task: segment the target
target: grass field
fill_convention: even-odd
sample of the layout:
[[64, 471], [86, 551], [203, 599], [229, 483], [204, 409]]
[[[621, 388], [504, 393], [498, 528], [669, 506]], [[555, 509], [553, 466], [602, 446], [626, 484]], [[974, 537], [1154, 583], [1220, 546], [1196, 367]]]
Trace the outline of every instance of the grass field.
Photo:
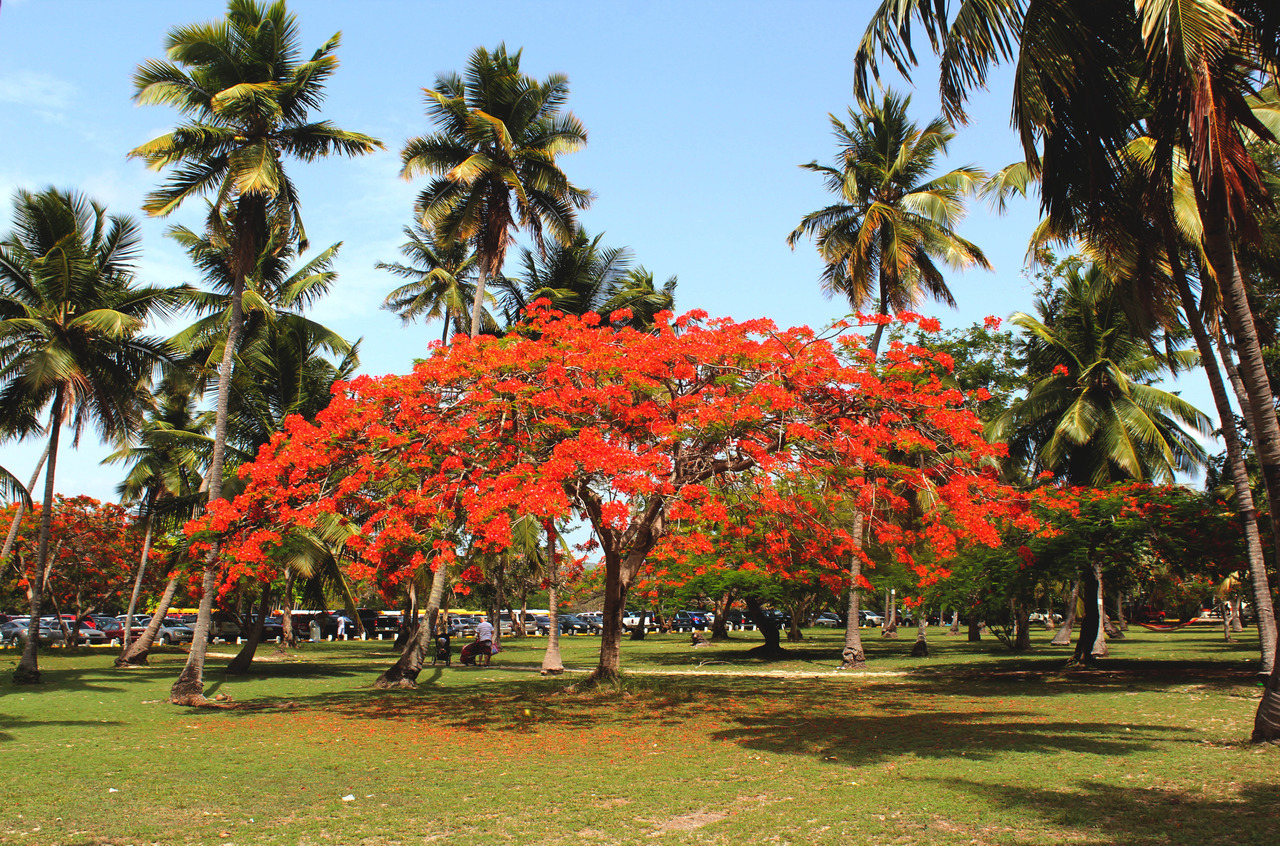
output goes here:
[[[868, 672], [833, 673], [841, 634], [816, 630], [783, 661], [763, 663], [746, 654], [756, 635], [696, 651], [677, 635], [624, 643], [624, 665], [632, 672], [621, 690], [566, 695], [567, 680], [538, 677], [542, 640], [509, 641], [490, 669], [425, 669], [418, 692], [379, 692], [369, 684], [394, 657], [385, 642], [310, 645], [287, 656], [268, 646], [256, 675], [225, 680], [220, 656], [210, 658], [208, 694], [229, 693], [238, 708], [177, 709], [164, 701], [185, 656], [177, 649], [161, 651], [146, 670], [114, 671], [109, 650], [44, 654], [45, 684], [18, 688], [8, 681], [17, 653], [0, 655], [1, 844], [470, 844], [945, 844], [1274, 844], [1280, 813], [1280, 749], [1247, 744], [1260, 691], [1250, 674], [1257, 647], [1249, 631], [1229, 646], [1216, 631], [1131, 632], [1097, 671], [1062, 673], [1068, 650], [1049, 646], [1044, 632], [1029, 656], [1013, 657], [993, 638], [976, 644], [933, 634], [929, 659], [909, 659], [911, 636], [890, 643], [868, 637]], [[592, 667], [598, 639], [564, 638], [565, 665]]]

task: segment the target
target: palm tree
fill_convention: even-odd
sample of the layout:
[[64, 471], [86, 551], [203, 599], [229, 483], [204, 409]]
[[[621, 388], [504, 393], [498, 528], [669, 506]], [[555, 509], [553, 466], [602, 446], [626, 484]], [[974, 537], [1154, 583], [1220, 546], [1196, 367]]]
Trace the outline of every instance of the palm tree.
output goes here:
[[[350, 343], [333, 330], [306, 317], [304, 311], [329, 293], [338, 276], [332, 267], [342, 244], [335, 244], [294, 268], [294, 250], [269, 241], [256, 268], [247, 279], [242, 297], [242, 328], [228, 393], [230, 414], [227, 430], [227, 444], [238, 451], [237, 460], [251, 460], [291, 413], [311, 419], [328, 404], [332, 383], [351, 377], [358, 364], [357, 344]], [[232, 294], [235, 283], [234, 258], [226, 243], [180, 226], [171, 227], [168, 235], [182, 245], [209, 289], [192, 297], [199, 319], [176, 335], [172, 342], [190, 357], [197, 375], [196, 390], [203, 392], [211, 379], [220, 380], [217, 364], [223, 357], [233, 309]]]
[[[856, 58], [856, 89], [865, 96], [881, 51], [904, 73], [916, 62], [909, 43], [914, 19], [918, 19], [942, 60], [941, 85], [945, 110], [960, 120], [969, 88], [983, 84], [992, 63], [1017, 58], [1013, 108], [1028, 165], [1042, 174], [1042, 201], [1050, 217], [1069, 217], [1069, 193], [1084, 194], [1083, 215], [1121, 220], [1109, 207], [1120, 152], [1140, 120], [1158, 144], [1158, 160], [1167, 164], [1180, 146], [1190, 151], [1190, 174], [1203, 231], [1200, 237], [1240, 359], [1240, 372], [1252, 409], [1274, 409], [1274, 400], [1248, 300], [1248, 282], [1237, 258], [1236, 240], [1257, 240], [1254, 210], [1267, 190], [1247, 147], [1247, 136], [1274, 137], [1250, 112], [1245, 94], [1274, 77], [1280, 54], [1280, 13], [1270, 0], [1158, 2], [1113, 3], [1108, 0], [1079, 0], [1066, 11], [1058, 3], [1005, 0], [984, 4], [966, 3], [949, 22], [946, 5], [903, 0], [883, 0], [868, 26]], [[1255, 414], [1255, 447], [1270, 500], [1280, 496], [1280, 422], [1273, 413]], [[1276, 663], [1266, 686], [1254, 730], [1254, 741], [1280, 739], [1280, 663]], [[1158, 164], [1148, 195], [1162, 208], [1170, 205], [1172, 169]], [[1280, 515], [1273, 514], [1272, 531], [1280, 537]]]
[[[229, 418], [226, 440], [233, 462], [251, 461], [291, 414], [311, 420], [329, 404], [333, 383], [350, 378], [358, 365], [358, 348], [332, 330], [304, 316], [303, 311], [328, 293], [337, 277], [331, 266], [342, 244], [335, 244], [293, 269], [294, 252], [291, 246], [279, 247], [269, 240], [254, 271], [247, 278], [242, 296], [242, 330], [228, 391]], [[201, 318], [174, 337], [173, 342], [193, 360], [197, 390], [204, 391], [211, 376], [224, 384], [212, 365], [223, 357], [234, 305], [231, 294], [235, 286], [234, 255], [224, 241], [175, 226], [168, 234], [182, 245], [210, 288], [193, 299]], [[337, 569], [334, 549], [319, 537], [300, 537], [299, 546], [310, 551], [291, 564], [291, 571], [310, 579], [317, 573], [346, 587]], [[271, 594], [270, 584], [262, 586], [257, 623], [241, 653], [228, 667], [228, 672], [245, 672], [255, 653]]]
[[[48, 455], [35, 576], [31, 583], [31, 635], [14, 677], [17, 682], [39, 681], [36, 647], [44, 573], [49, 547], [57, 454], [62, 428], [69, 425], [76, 446], [86, 425], [92, 423], [104, 439], [122, 439], [139, 424], [146, 389], [154, 366], [168, 356], [165, 343], [140, 333], [149, 317], [171, 314], [182, 301], [184, 289], [135, 286], [133, 273], [140, 240], [136, 222], [124, 216], [108, 216], [104, 208], [82, 196], [51, 188], [36, 195], [22, 190], [15, 195], [14, 229], [0, 245], [0, 432], [5, 438], [44, 432], [48, 437]], [[39, 420], [47, 409], [47, 423]]]
[[[1023, 399], [1014, 403], [989, 425], [989, 438], [1008, 442], [1011, 460], [1029, 465], [1028, 477], [1046, 471], [1068, 484], [1098, 486], [1129, 479], [1174, 482], [1175, 471], [1189, 472], [1206, 463], [1204, 449], [1182, 426], [1189, 426], [1206, 436], [1212, 428], [1207, 418], [1184, 400], [1149, 384], [1161, 370], [1191, 367], [1199, 360], [1195, 352], [1174, 350], [1162, 356], [1151, 355], [1147, 336], [1130, 321], [1121, 304], [1123, 289], [1096, 264], [1083, 267], [1077, 261], [1065, 264], [1064, 285], [1037, 298], [1038, 319], [1018, 312], [1011, 321], [1024, 330], [1028, 374], [1037, 379]], [[1073, 661], [1086, 663], [1106, 649], [1101, 625], [1103, 592], [1101, 563], [1093, 554], [1081, 575], [1081, 590], [1088, 603]]]
[[588, 208], [593, 195], [572, 185], [556, 162], [559, 155], [576, 151], [586, 144], [587, 131], [573, 114], [561, 111], [569, 92], [567, 77], [554, 73], [541, 82], [520, 71], [521, 50], [510, 55], [501, 43], [493, 52], [479, 47], [471, 55], [465, 77], [454, 74], [438, 75], [432, 88], [424, 89], [428, 114], [438, 128], [434, 134], [410, 139], [402, 150], [402, 176], [408, 179], [423, 173], [434, 177], [416, 203], [422, 226], [433, 231], [436, 243], [468, 242], [477, 257], [478, 273], [471, 315], [471, 337], [479, 335], [487, 280], [500, 275], [515, 228], [528, 230], [540, 250], [544, 247], [544, 231], [563, 244], [573, 237], [577, 210]]
[[116, 666], [145, 664], [169, 605], [165, 601], [156, 609], [146, 630], [136, 643], [130, 641], [133, 619], [141, 591], [157, 521], [169, 530], [189, 518], [203, 506], [204, 468], [207, 464], [211, 440], [206, 433], [213, 423], [211, 414], [196, 412], [190, 373], [177, 369], [167, 377], [154, 397], [153, 405], [141, 427], [135, 444], [126, 444], [104, 459], [104, 463], [128, 463], [127, 475], [117, 489], [123, 502], [137, 502], [145, 527], [144, 544], [126, 616], [121, 654], [116, 659]]
[[[234, 255], [231, 318], [219, 372], [221, 384], [229, 384], [241, 331], [243, 291], [267, 244], [306, 246], [297, 193], [283, 166], [286, 154], [307, 161], [330, 154], [361, 155], [382, 147], [376, 139], [307, 118], [323, 99], [323, 85], [336, 68], [340, 35], [335, 34], [305, 61], [298, 61], [299, 24], [282, 0], [267, 6], [251, 0], [230, 0], [225, 20], [177, 27], [167, 37], [168, 61], [150, 60], [139, 67], [134, 77], [136, 102], [174, 106], [187, 120], [177, 129], [130, 151], [155, 169], [176, 166], [169, 181], [148, 196], [143, 209], [152, 216], [167, 216], [189, 198], [211, 194], [217, 198], [209, 227]], [[206, 561], [200, 610], [191, 657], [170, 694], [175, 704], [198, 702], [203, 699], [203, 662], [216, 574], [216, 546]], [[221, 499], [229, 395], [220, 390], [216, 409], [213, 456], [209, 472], [209, 500]]]
[[[882, 102], [848, 109], [848, 124], [831, 114], [830, 121], [840, 149], [834, 166], [812, 162], [801, 167], [821, 175], [829, 192], [839, 197], [837, 202], [805, 216], [787, 240], [793, 249], [802, 235], [812, 237], [823, 260], [822, 287], [827, 296], [844, 296], [856, 312], [877, 298], [881, 315], [914, 309], [926, 296], [954, 307], [955, 302], [937, 262], [958, 270], [974, 265], [991, 269], [982, 251], [954, 231], [965, 214], [964, 197], [979, 190], [987, 175], [975, 167], [963, 166], [936, 177], [929, 176], [955, 134], [943, 118], [936, 118], [922, 129], [907, 118], [910, 99], [886, 91]], [[870, 349], [877, 351], [883, 331], [882, 323], [875, 333]]]
[[1213, 427], [1206, 416], [1178, 396], [1148, 384], [1162, 371], [1191, 368], [1199, 361], [1197, 352], [1173, 351], [1164, 356], [1152, 355], [1145, 336], [1131, 324], [1119, 301], [1120, 287], [1097, 265], [1068, 261], [1063, 268], [1064, 283], [1060, 288], [1042, 293], [1035, 301], [1039, 318], [1017, 312], [1010, 321], [1023, 330], [1028, 376], [1036, 380], [1024, 398], [1015, 402], [989, 426], [991, 439], [1009, 443], [1010, 459], [1029, 465], [1028, 477], [1047, 471], [1068, 484], [1098, 486], [1129, 479], [1172, 483], [1177, 472], [1190, 472], [1204, 465], [1207, 455], [1185, 426], [1207, 436]]
[[383, 303], [384, 308], [397, 314], [405, 324], [420, 318], [427, 321], [439, 319], [443, 322], [441, 344], [447, 343], [450, 335], [464, 332], [470, 323], [469, 312], [473, 299], [478, 266], [475, 254], [465, 242], [438, 242], [432, 232], [420, 224], [402, 229], [407, 239], [400, 250], [410, 264], [378, 262], [375, 266], [410, 281], [392, 291]]
[[657, 312], [673, 309], [677, 278], [671, 276], [660, 290], [656, 289], [653, 274], [644, 268], [632, 266], [633, 257], [629, 247], [616, 248], [601, 246], [602, 235], [592, 237], [583, 229], [577, 229], [568, 244], [551, 244], [545, 252], [539, 253], [526, 249], [521, 250], [521, 272], [516, 278], [502, 277], [497, 282], [509, 326], [521, 320], [533, 302], [541, 298], [549, 300], [553, 309], [574, 315], [597, 314], [604, 320], [618, 310], [629, 309], [633, 314], [625, 323], [640, 330], [651, 329]]

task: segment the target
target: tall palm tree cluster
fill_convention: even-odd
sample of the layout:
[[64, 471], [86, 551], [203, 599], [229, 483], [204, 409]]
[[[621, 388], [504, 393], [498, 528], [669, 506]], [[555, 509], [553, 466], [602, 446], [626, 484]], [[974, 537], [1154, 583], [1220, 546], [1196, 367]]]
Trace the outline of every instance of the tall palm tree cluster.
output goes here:
[[[1097, 480], [1133, 475], [1134, 461], [1145, 452], [1160, 474], [1192, 457], [1151, 414], [1170, 414], [1190, 422], [1185, 410], [1128, 386], [1118, 374], [1150, 375], [1149, 365], [1123, 354], [1116, 334], [1108, 341], [1101, 322], [1113, 301], [1155, 352], [1154, 338], [1190, 334], [1209, 378], [1250, 560], [1250, 575], [1267, 679], [1253, 734], [1257, 741], [1280, 738], [1280, 671], [1275, 662], [1276, 628], [1267, 569], [1261, 550], [1256, 503], [1231, 402], [1233, 393], [1260, 469], [1266, 502], [1280, 502], [1280, 426], [1252, 304], [1249, 254], [1260, 241], [1260, 215], [1274, 203], [1280, 49], [1280, 6], [1269, 0], [1002, 0], [959, 4], [881, 0], [855, 54], [855, 91], [869, 100], [883, 59], [909, 79], [917, 60], [912, 38], [924, 39], [940, 58], [940, 98], [951, 123], [965, 123], [968, 92], [984, 85], [994, 64], [1014, 64], [1013, 119], [1025, 152], [1018, 179], [1038, 181], [1045, 220], [1037, 234], [1040, 243], [1075, 240], [1109, 278], [1067, 293], [1090, 306], [1092, 328], [1065, 312], [1057, 325], [1020, 317], [1040, 356], [1060, 355], [1069, 323], [1089, 356], [1060, 360], [1055, 380], [1042, 381], [998, 425], [1004, 432], [1039, 427], [1038, 465], [1066, 477]], [[1280, 508], [1269, 508], [1272, 539], [1280, 539]]]

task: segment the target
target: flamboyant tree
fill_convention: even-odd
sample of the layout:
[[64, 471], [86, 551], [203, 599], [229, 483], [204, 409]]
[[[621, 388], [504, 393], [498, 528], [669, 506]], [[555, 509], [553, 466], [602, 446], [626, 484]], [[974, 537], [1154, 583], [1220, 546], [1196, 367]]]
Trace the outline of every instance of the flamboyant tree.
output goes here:
[[[445, 529], [461, 525], [477, 553], [511, 546], [513, 520], [524, 514], [542, 522], [582, 516], [590, 526], [602, 557], [605, 582], [604, 630], [595, 681], [617, 676], [625, 600], [650, 552], [665, 536], [681, 533], [693, 516], [714, 519], [725, 507], [710, 490], [715, 480], [745, 473], [811, 480], [826, 509], [846, 500], [872, 518], [868, 528], [882, 547], [905, 559], [909, 547], [926, 541], [944, 556], [963, 540], [998, 541], [992, 519], [1020, 504], [982, 465], [1000, 450], [986, 441], [961, 392], [941, 385], [927, 349], [899, 345], [881, 357], [873, 374], [863, 365], [863, 335], [843, 325], [822, 336], [807, 328], [779, 329], [769, 321], [708, 320], [696, 311], [673, 322], [664, 314], [655, 333], [599, 326], [599, 316], [569, 317], [543, 310], [507, 338], [456, 339], [405, 375], [357, 379], [338, 392], [314, 425], [294, 418], [243, 472], [247, 489], [232, 502], [217, 503], [188, 529], [195, 544], [226, 543], [229, 576], [271, 577], [297, 529], [342, 522], [351, 532], [345, 550], [359, 559], [352, 575], [439, 566], [454, 559], [458, 545]], [[775, 486], [759, 485], [753, 495], [759, 513], [779, 515], [761, 565], [781, 571], [791, 565], [791, 500]], [[851, 555], [864, 555], [843, 526], [834, 524], [817, 544], [795, 533], [812, 565], [839, 573]], [[886, 516], [912, 507], [911, 501], [931, 503], [927, 514], [909, 529]]]
[[[50, 523], [50, 545], [44, 572], [37, 574], [37, 553], [43, 509], [39, 503], [21, 519], [15, 541], [15, 576], [20, 590], [29, 590], [31, 580], [40, 577], [45, 600], [50, 613], [74, 615], [76, 625], [83, 616], [95, 612], [121, 609], [128, 603], [134, 569], [144, 548], [146, 534], [144, 522], [119, 504], [102, 502], [86, 496], [69, 498], [57, 495]], [[163, 562], [169, 545], [163, 540], [146, 549], [152, 563]], [[164, 577], [153, 569], [150, 580], [143, 585], [150, 592]], [[0, 519], [11, 516], [15, 505], [0, 513]]]

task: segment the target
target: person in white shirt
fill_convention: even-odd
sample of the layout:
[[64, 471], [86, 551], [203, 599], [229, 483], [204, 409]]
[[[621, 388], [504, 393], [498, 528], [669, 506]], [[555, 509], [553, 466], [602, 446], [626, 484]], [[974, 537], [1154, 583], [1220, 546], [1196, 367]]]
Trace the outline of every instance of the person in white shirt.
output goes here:
[[483, 619], [476, 627], [476, 637], [477, 643], [481, 648], [481, 653], [478, 657], [482, 657], [485, 666], [490, 665], [491, 653], [491, 644], [494, 634], [494, 629], [491, 623], [487, 619]]

